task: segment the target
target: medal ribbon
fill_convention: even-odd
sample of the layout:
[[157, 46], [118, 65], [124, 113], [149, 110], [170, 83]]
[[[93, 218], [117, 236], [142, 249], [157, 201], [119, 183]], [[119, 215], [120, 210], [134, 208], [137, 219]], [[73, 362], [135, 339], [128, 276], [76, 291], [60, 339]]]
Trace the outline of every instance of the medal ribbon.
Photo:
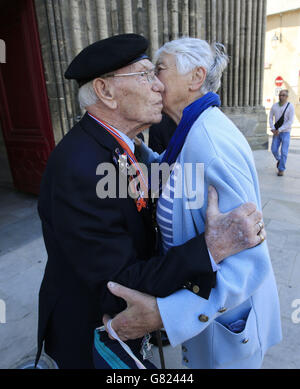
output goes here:
[[92, 115], [93, 114], [87, 113], [91, 117], [110, 133], [117, 141], [126, 153], [129, 160], [132, 166], [134, 166], [135, 172], [139, 181], [142, 194], [140, 192], [140, 195], [136, 201], [136, 204], [139, 211], [147, 206], [148, 189], [148, 185], [146, 181], [142, 171], [136, 158], [127, 144], [113, 127]]

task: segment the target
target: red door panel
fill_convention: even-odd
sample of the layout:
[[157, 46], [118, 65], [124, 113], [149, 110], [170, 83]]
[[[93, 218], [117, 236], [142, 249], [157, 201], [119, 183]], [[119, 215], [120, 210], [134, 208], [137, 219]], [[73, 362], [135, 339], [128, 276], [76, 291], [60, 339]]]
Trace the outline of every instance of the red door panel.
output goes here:
[[10, 0], [0, 2], [0, 39], [4, 39], [6, 46], [6, 63], [0, 65], [0, 114], [3, 133], [15, 187], [19, 190], [38, 194], [41, 178], [49, 155], [54, 146], [54, 139], [50, 116], [43, 68], [35, 13], [33, 0]]

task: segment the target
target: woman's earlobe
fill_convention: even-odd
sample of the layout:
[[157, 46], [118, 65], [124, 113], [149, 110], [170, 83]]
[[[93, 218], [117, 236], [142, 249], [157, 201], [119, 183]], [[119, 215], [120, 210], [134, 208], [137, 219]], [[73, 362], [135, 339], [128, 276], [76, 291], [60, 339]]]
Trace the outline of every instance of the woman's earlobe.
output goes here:
[[206, 77], [206, 69], [202, 67], [197, 67], [193, 73], [192, 84], [191, 86], [192, 90], [198, 90], [201, 88], [205, 81]]

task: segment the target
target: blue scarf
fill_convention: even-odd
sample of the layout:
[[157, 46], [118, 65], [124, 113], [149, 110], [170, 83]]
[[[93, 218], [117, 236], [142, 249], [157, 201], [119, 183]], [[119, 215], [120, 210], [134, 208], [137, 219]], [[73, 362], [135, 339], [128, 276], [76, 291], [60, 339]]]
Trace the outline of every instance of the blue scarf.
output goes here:
[[186, 138], [190, 130], [194, 123], [197, 119], [205, 110], [211, 106], [220, 106], [221, 102], [219, 96], [213, 92], [209, 92], [185, 108], [183, 112], [182, 118], [171, 139], [161, 162], [161, 163], [166, 162], [171, 165], [175, 162], [184, 144]]

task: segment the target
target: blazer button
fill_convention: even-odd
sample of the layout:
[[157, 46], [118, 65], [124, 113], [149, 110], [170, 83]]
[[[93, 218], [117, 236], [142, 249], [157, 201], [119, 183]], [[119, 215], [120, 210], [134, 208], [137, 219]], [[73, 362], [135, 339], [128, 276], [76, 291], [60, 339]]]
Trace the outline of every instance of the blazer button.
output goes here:
[[224, 307], [222, 307], [217, 311], [220, 313], [222, 313], [226, 311], [228, 309]]
[[200, 315], [199, 315], [198, 319], [202, 322], [207, 322], [209, 320], [208, 316], [207, 316], [203, 314], [202, 314]]
[[182, 350], [183, 352], [187, 352], [187, 348], [184, 346], [182, 346]]
[[192, 291], [196, 294], [199, 293], [200, 289], [198, 285], [194, 285], [192, 290], [194, 290]]
[[249, 339], [248, 338], [244, 338], [246, 339], [243, 339], [242, 343], [244, 344], [248, 343]]
[[185, 357], [184, 356], [183, 360], [186, 364], [187, 363], [190, 361]]

